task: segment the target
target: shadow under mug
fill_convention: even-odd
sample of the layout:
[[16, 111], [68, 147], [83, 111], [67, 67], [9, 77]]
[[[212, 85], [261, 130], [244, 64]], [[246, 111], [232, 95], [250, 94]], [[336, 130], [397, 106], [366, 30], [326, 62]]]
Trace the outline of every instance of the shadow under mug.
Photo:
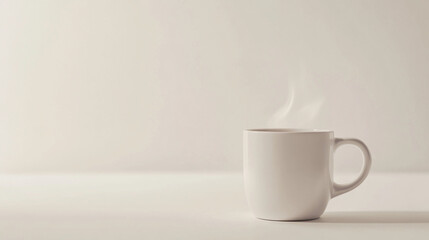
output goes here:
[[[371, 162], [370, 152], [364, 143], [357, 139], [346, 139], [334, 138], [334, 131], [300, 129], [250, 129], [244, 131], [244, 181], [246, 196], [251, 209], [256, 217], [261, 219], [290, 221], [307, 220], [318, 218], [323, 214], [330, 199], [353, 189], [362, 183], [369, 173]], [[357, 179], [348, 184], [338, 184], [333, 181], [333, 155], [336, 149], [345, 144], [351, 144], [356, 146], [363, 152], [363, 166]]]

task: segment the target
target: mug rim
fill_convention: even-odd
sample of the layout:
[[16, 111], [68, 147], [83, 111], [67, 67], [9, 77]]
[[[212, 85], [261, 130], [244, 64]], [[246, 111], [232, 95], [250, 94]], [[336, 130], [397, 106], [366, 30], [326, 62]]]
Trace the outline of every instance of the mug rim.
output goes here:
[[289, 134], [316, 133], [333, 133], [333, 131], [331, 130], [316, 129], [296, 128], [256, 128], [254, 129], [247, 129], [243, 130], [246, 132], [259, 133], [276, 133]]

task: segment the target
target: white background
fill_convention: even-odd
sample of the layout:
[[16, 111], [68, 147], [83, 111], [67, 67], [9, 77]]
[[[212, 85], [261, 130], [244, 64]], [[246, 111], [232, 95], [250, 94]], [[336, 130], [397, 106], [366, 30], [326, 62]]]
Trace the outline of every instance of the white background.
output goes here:
[[[222, 1], [218, 0], [196, 1], [46, 1], [0, 0], [0, 173], [33, 172], [174, 171], [178, 170], [205, 171], [240, 171], [242, 162], [242, 129], [258, 127], [303, 127], [333, 129], [337, 137], [356, 137], [366, 142], [373, 153], [373, 171], [429, 171], [427, 137], [429, 133], [429, 1], [259, 1]], [[337, 153], [337, 168], [343, 171], [358, 171], [360, 153], [352, 148], [344, 148]]]

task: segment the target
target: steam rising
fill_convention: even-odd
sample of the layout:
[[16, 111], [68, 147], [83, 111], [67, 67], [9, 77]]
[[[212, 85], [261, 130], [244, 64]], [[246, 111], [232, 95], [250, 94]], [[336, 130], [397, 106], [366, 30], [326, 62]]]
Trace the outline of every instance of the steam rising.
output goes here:
[[268, 122], [268, 127], [301, 127], [305, 128], [307, 127], [311, 128], [316, 127], [314, 121], [319, 114], [325, 100], [325, 98], [317, 91], [313, 88], [315, 84], [311, 80], [305, 67], [304, 61], [300, 61], [299, 76], [295, 81], [290, 81], [289, 84], [287, 98], [285, 102], [270, 118]]
[[288, 115], [292, 108], [294, 102], [295, 96], [295, 91], [293, 85], [290, 85], [288, 93], [288, 97], [286, 101], [283, 105], [283, 106], [278, 109], [273, 115], [270, 119], [268, 124], [271, 126], [278, 127], [279, 123], [283, 122], [282, 121], [287, 119]]

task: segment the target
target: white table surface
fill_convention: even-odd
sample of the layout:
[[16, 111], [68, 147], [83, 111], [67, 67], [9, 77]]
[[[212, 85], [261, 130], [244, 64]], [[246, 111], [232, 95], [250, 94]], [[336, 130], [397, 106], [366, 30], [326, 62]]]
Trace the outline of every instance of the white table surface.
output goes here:
[[104, 239], [297, 239], [429, 239], [429, 174], [371, 174], [361, 186], [349, 193], [331, 200], [325, 213], [320, 219], [306, 222], [283, 222], [265, 221], [254, 218], [251, 214], [245, 199], [241, 174], [235, 173], [143, 173], [139, 174], [36, 175], [0, 175], [0, 240], [27, 239], [31, 240], [68, 239], [90, 240]]

